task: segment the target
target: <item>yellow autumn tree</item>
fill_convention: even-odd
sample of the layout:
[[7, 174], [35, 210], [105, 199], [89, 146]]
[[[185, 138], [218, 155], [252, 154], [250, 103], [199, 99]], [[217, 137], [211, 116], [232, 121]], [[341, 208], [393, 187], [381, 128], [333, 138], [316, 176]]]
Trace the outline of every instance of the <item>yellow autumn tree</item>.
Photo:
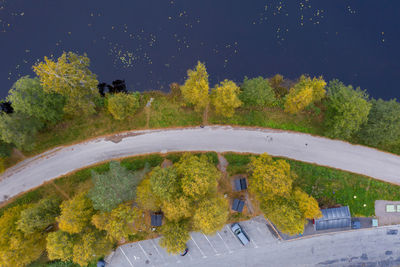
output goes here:
[[78, 264], [82, 266], [86, 266], [92, 261], [106, 255], [111, 251], [113, 245], [107, 238], [105, 233], [97, 230], [93, 230], [84, 233], [78, 243], [74, 245], [73, 250], [73, 262]]
[[190, 239], [188, 223], [184, 220], [179, 221], [167, 221], [161, 228], [162, 237], [159, 242], [159, 245], [167, 250], [167, 252], [172, 254], [176, 254], [183, 251], [186, 247], [186, 242]]
[[325, 97], [326, 93], [325, 86], [326, 88], [326, 83], [322, 77], [317, 78], [315, 77], [312, 79], [309, 77], [302, 75], [299, 80], [299, 81], [294, 87], [290, 89], [289, 93], [286, 97], [284, 107], [286, 112], [293, 114], [297, 113], [303, 110], [312, 103], [320, 101], [321, 99]]
[[290, 195], [292, 190], [292, 184], [295, 177], [295, 174], [291, 172], [290, 165], [286, 161], [282, 160], [273, 160], [271, 156], [265, 153], [257, 157], [253, 157], [250, 164], [251, 175], [249, 181], [249, 189], [261, 199], [269, 199], [278, 196], [285, 197]]
[[129, 94], [127, 93], [118, 93], [116, 94], [108, 95], [107, 100], [107, 110], [110, 112], [114, 119], [119, 120], [124, 120], [130, 116], [133, 116], [139, 106], [139, 101], [140, 93]]
[[220, 174], [216, 167], [210, 162], [206, 155], [197, 156], [186, 153], [182, 156], [179, 162], [175, 164], [176, 169], [177, 173], [181, 178], [181, 185], [183, 193], [194, 200], [196, 200], [208, 194], [216, 193], [217, 186], [217, 182], [220, 176]]
[[21, 212], [27, 208], [27, 205], [20, 205], [7, 209], [0, 218], [0, 266], [21, 267], [27, 265], [40, 257], [44, 251], [45, 247], [45, 235], [39, 232], [29, 233], [31, 234], [25, 234], [17, 228], [17, 222], [20, 218]]
[[192, 216], [193, 212], [193, 205], [192, 201], [187, 197], [182, 195], [170, 200], [166, 200], [162, 202], [162, 210], [165, 216], [168, 220], [172, 220], [177, 221], [184, 218], [188, 218]]
[[46, 57], [45, 57], [43, 62], [41, 62], [33, 66], [33, 70], [39, 78], [44, 90], [49, 93], [58, 93], [66, 97], [67, 102], [64, 108], [65, 113], [72, 115], [78, 115], [93, 114], [95, 111], [94, 99], [99, 96], [97, 86], [98, 82], [95, 74], [92, 73], [89, 69], [90, 61], [86, 54], [82, 56], [72, 52], [64, 53], [55, 61]]
[[146, 210], [155, 211], [159, 211], [161, 206], [161, 202], [159, 198], [155, 195], [152, 189], [150, 178], [146, 178], [141, 181], [136, 190], [136, 200], [140, 207]]
[[91, 218], [94, 213], [94, 211], [91, 200], [86, 197], [86, 191], [77, 195], [71, 199], [65, 201], [60, 205], [61, 211], [61, 215], [57, 219], [59, 224], [59, 228], [63, 231], [73, 234], [82, 232], [86, 227], [90, 225]]
[[110, 212], [102, 213], [97, 214], [92, 217], [92, 221], [93, 225], [95, 225], [97, 229], [107, 231], [108, 237], [112, 240], [120, 241], [120, 240], [128, 238], [129, 234], [133, 234], [142, 227], [143, 223], [142, 211], [136, 207], [131, 207], [125, 204], [121, 204]]
[[303, 233], [306, 221], [295, 200], [291, 198], [276, 197], [272, 199], [265, 200], [260, 203], [260, 208], [264, 214], [266, 218], [267, 218], [278, 227], [279, 230], [284, 233], [289, 235], [293, 235]]
[[205, 65], [199, 61], [198, 62], [196, 68], [193, 70], [189, 69], [187, 73], [188, 77], [185, 82], [180, 88], [184, 101], [189, 104], [194, 105], [196, 111], [200, 111], [204, 109], [208, 105], [209, 99], [209, 87], [208, 74]]
[[51, 260], [55, 260], [59, 259], [63, 261], [67, 261], [72, 260], [73, 254], [73, 246], [78, 242], [78, 237], [65, 232], [59, 230], [59, 231], [49, 233], [47, 237], [46, 247], [48, 258]]
[[300, 210], [303, 215], [303, 217], [309, 219], [318, 218], [322, 216], [322, 214], [319, 208], [318, 203], [312, 196], [310, 196], [299, 188], [295, 188], [294, 193], [294, 198], [297, 202]]
[[228, 218], [228, 202], [224, 198], [220, 197], [216, 197], [211, 199], [205, 199], [199, 203], [197, 208], [193, 217], [193, 222], [194, 228], [201, 231], [205, 234], [214, 234], [224, 226]]
[[211, 97], [211, 101], [215, 108], [217, 114], [229, 118], [233, 116], [236, 108], [241, 107], [242, 103], [239, 99], [240, 88], [232, 81], [226, 79], [218, 85], [216, 85], [212, 92]]

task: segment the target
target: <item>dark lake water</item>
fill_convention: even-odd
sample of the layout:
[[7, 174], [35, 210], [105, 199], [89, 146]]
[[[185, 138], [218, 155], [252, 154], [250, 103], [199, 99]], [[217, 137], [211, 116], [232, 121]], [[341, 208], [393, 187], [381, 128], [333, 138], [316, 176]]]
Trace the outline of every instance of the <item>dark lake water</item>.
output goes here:
[[91, 60], [91, 68], [101, 82], [111, 83], [114, 79], [125, 79], [130, 90], [142, 91], [152, 89], [168, 90], [168, 84], [175, 81], [182, 83], [186, 75], [186, 70], [194, 66], [197, 60], [205, 62], [209, 72], [211, 85], [226, 78], [239, 82], [246, 76], [271, 76], [278, 73], [290, 78], [295, 78], [304, 73], [312, 75], [323, 75], [325, 79], [337, 78], [348, 84], [367, 89], [372, 97], [386, 99], [399, 97], [400, 59], [400, 0], [288, 0], [284, 1], [252, 0], [197, 0], [70, 0], [66, 1], [48, 0], [0, 0], [0, 76], [1, 84], [0, 97], [4, 97], [12, 85], [20, 76], [33, 75], [31, 66], [46, 55], [58, 57], [63, 51], [86, 52]]

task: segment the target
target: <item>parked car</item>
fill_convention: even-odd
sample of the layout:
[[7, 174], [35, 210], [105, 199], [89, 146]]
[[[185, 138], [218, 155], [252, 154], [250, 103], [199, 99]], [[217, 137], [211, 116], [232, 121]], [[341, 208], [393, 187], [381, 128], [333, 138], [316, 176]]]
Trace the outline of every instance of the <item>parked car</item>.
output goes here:
[[387, 230], [387, 235], [397, 235], [398, 231], [397, 229], [389, 229], [391, 230]]
[[186, 246], [185, 250], [180, 253], [180, 256], [185, 256], [188, 252], [189, 250]]
[[235, 223], [231, 225], [231, 229], [232, 231], [242, 244], [243, 245], [245, 246], [246, 245], [250, 242], [250, 240], [246, 233], [244, 232], [242, 228], [238, 223]]

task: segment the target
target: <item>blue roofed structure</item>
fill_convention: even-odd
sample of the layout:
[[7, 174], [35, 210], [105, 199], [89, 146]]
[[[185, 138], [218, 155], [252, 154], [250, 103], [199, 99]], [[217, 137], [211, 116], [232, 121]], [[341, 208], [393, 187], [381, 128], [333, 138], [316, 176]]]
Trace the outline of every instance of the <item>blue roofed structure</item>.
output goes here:
[[242, 212], [244, 207], [244, 202], [243, 200], [235, 199], [234, 200], [232, 206], [232, 210], [240, 212]]
[[246, 178], [239, 178], [241, 179], [236, 179], [234, 180], [235, 190], [238, 191], [244, 190], [247, 189], [247, 183]]
[[154, 213], [152, 214], [151, 215], [151, 226], [153, 226], [157, 227], [162, 225], [162, 217], [163, 217], [161, 213]]
[[321, 210], [322, 214], [322, 218], [316, 219], [314, 224], [315, 230], [323, 230], [339, 228], [350, 228], [351, 226], [351, 216], [350, 211], [348, 206], [344, 206], [344, 207], [325, 209]]

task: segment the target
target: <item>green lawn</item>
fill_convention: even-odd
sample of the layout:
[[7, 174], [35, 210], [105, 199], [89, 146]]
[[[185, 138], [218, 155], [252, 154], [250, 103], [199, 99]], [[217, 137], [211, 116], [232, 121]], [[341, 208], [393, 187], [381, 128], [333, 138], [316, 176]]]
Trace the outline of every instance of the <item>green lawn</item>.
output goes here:
[[[292, 169], [298, 176], [294, 184], [298, 186], [318, 200], [321, 207], [324, 208], [333, 206], [337, 204], [348, 205], [353, 216], [370, 216], [374, 215], [374, 201], [379, 199], [392, 200], [400, 200], [400, 186], [394, 185], [367, 177], [347, 172], [292, 160], [284, 159], [290, 163]], [[230, 175], [246, 172], [248, 164], [252, 155], [245, 155], [228, 153], [224, 155], [229, 163], [227, 170]]]

